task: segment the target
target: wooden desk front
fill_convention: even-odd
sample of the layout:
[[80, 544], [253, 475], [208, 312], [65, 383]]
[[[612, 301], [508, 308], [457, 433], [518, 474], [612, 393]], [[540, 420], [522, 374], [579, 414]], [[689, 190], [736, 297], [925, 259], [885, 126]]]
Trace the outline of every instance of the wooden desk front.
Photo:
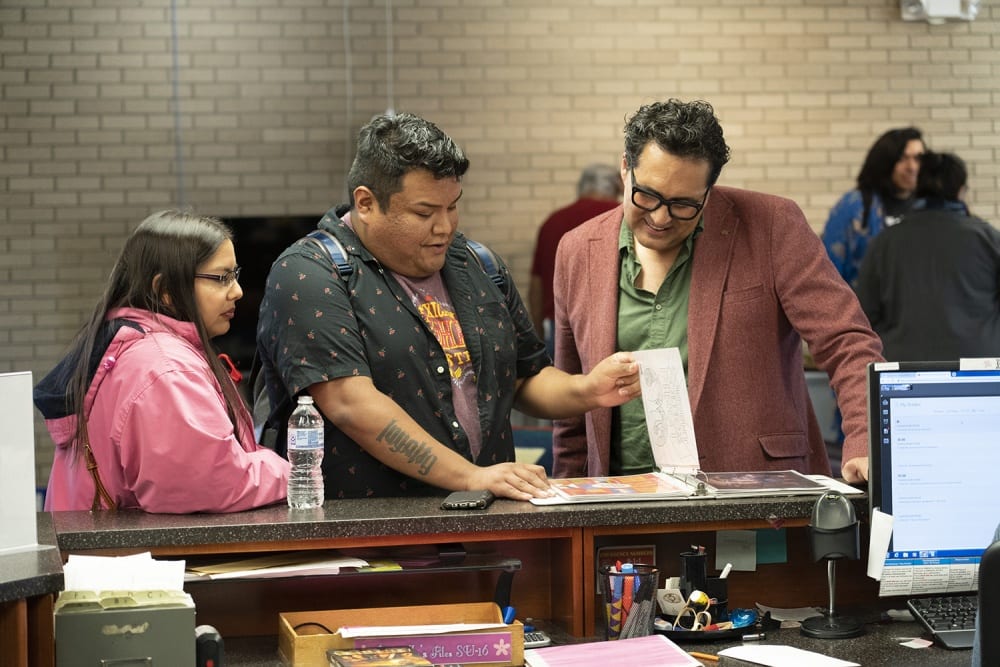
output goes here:
[[[805, 528], [815, 499], [807, 497], [594, 504], [544, 507], [510, 501], [496, 501], [487, 511], [440, 511], [440, 498], [377, 499], [328, 501], [319, 510], [293, 512], [280, 505], [239, 514], [178, 516], [125, 512], [111, 513], [65, 512], [52, 514], [61, 553], [119, 555], [148, 551], [159, 557], [193, 557], [206, 554], [248, 555], [294, 550], [405, 547], [460, 541], [471, 550], [493, 551], [522, 560], [522, 570], [514, 577], [513, 598], [519, 617], [548, 618], [574, 636], [590, 636], [599, 618], [595, 586], [595, 547], [605, 544], [656, 543], [663, 576], [678, 574], [676, 555], [695, 540], [713, 550], [715, 530], [789, 527], [788, 564], [761, 567], [755, 575], [731, 575], [730, 605], [751, 605], [758, 600], [776, 606], [822, 605], [826, 602], [825, 568], [809, 559]], [[496, 580], [492, 575], [469, 573], [457, 576], [409, 574], [392, 576], [334, 577], [198, 583], [187, 587], [197, 602], [198, 622], [215, 625], [225, 637], [275, 633], [277, 612], [405, 604], [489, 600]], [[853, 604], [873, 602], [875, 586], [864, 577], [862, 563], [854, 562], [838, 570], [838, 603]], [[865, 513], [865, 498], [855, 501], [860, 516]]]

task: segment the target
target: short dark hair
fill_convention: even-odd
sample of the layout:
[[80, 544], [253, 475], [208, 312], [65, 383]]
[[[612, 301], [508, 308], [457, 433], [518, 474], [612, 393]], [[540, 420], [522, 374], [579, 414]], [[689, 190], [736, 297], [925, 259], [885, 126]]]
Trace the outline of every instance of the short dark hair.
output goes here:
[[964, 161], [956, 155], [951, 153], [937, 153], [926, 151], [922, 159], [919, 174], [916, 194], [919, 198], [952, 201], [959, 201], [960, 194], [967, 181], [967, 171]]
[[360, 130], [356, 155], [346, 179], [352, 208], [354, 204], [353, 191], [360, 186], [368, 186], [382, 210], [388, 209], [390, 197], [401, 190], [403, 177], [411, 171], [422, 169], [429, 171], [436, 179], [451, 178], [461, 179], [469, 167], [469, 160], [453, 140], [433, 123], [410, 113], [377, 115]]
[[709, 102], [698, 100], [685, 103], [675, 98], [664, 101], [641, 106], [627, 121], [624, 129], [626, 166], [631, 170], [637, 166], [639, 157], [644, 148], [652, 141], [665, 151], [677, 157], [708, 161], [710, 165], [708, 186], [715, 185], [723, 167], [730, 160], [730, 150], [724, 139], [723, 130]]
[[897, 128], [888, 130], [877, 139], [870, 148], [857, 177], [857, 189], [870, 196], [873, 192], [883, 198], [896, 196], [896, 187], [892, 180], [894, 168], [902, 156], [908, 143], [914, 140], [924, 141], [921, 132], [918, 128], [912, 127]]

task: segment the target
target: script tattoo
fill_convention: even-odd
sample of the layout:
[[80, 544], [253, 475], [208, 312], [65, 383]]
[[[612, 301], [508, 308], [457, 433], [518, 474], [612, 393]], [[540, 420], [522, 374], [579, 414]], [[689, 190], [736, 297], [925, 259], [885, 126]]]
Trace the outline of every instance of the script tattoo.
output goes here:
[[420, 474], [426, 476], [430, 471], [437, 460], [437, 455], [433, 455], [431, 449], [428, 445], [409, 436], [398, 424], [393, 418], [376, 438], [377, 441], [388, 443], [391, 451], [405, 455], [410, 463], [418, 465]]

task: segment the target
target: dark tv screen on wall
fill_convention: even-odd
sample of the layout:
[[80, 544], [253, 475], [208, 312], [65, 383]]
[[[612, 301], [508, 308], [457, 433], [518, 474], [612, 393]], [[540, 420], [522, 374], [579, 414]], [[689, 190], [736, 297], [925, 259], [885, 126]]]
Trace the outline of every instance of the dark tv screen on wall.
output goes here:
[[243, 297], [236, 303], [236, 313], [229, 332], [213, 340], [219, 352], [228, 354], [244, 377], [241, 387], [245, 397], [249, 396], [249, 376], [254, 357], [256, 345], [255, 339], [259, 308], [263, 296], [266, 278], [272, 263], [288, 246], [315, 228], [323, 214], [309, 215], [226, 217], [221, 218], [232, 230], [237, 261], [241, 268], [240, 285], [243, 290]]

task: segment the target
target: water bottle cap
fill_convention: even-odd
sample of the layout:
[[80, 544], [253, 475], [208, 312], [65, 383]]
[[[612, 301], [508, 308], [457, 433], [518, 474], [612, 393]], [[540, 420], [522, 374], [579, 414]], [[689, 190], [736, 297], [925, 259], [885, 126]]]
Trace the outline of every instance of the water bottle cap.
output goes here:
[[307, 394], [298, 396], [298, 404], [313, 404], [313, 397]]

